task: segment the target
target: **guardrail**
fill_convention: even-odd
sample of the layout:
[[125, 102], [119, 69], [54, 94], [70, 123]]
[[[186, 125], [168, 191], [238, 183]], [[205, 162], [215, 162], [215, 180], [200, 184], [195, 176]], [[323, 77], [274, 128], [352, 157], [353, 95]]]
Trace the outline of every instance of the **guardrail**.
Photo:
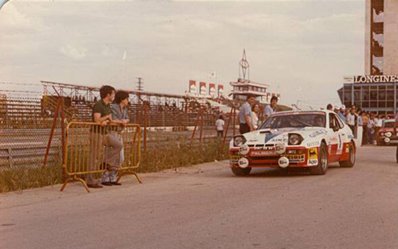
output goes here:
[[[134, 175], [137, 179], [139, 183], [142, 183], [135, 170], [140, 166], [141, 154], [141, 126], [134, 124], [128, 124], [124, 126], [113, 125], [101, 126], [92, 122], [70, 122], [67, 127], [66, 131], [65, 150], [65, 158], [63, 166], [64, 175], [66, 176], [61, 191], [63, 191], [69, 182], [77, 181], [81, 182], [87, 191], [90, 192], [87, 186], [87, 180], [97, 177], [109, 170], [109, 167], [117, 168], [118, 176], [116, 182], [118, 182], [122, 176], [130, 174]], [[118, 148], [117, 144], [112, 142], [116, 140], [121, 141], [122, 149]]]

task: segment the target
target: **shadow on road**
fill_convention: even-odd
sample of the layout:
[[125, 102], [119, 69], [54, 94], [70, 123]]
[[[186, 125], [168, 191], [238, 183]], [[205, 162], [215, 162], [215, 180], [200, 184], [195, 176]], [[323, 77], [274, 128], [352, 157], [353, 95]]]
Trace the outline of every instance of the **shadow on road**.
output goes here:
[[[308, 168], [290, 168], [286, 169], [278, 168], [256, 168], [251, 171], [250, 175], [246, 176], [243, 177], [246, 178], [253, 178], [274, 177], [295, 177], [312, 176], [310, 173], [310, 169]], [[221, 174], [209, 176], [210, 177], [226, 177], [224, 178], [234, 177], [234, 176], [229, 167], [227, 171], [223, 171]], [[341, 170], [342, 169], [344, 170], [346, 168], [341, 168], [338, 164], [331, 164], [333, 165], [329, 165], [329, 167], [328, 172], [337, 169]]]

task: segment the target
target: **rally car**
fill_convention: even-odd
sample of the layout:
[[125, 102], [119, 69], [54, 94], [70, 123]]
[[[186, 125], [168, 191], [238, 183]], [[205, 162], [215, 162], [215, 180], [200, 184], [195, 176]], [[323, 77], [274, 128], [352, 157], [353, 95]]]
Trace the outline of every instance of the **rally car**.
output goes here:
[[[383, 125], [378, 132], [377, 141], [377, 145], [397, 145], [398, 143], [398, 138], [397, 134], [398, 130], [398, 122], [397, 122], [393, 119], [388, 119], [383, 122]], [[394, 130], [395, 127], [395, 132]]]
[[335, 162], [339, 162], [341, 167], [353, 167], [355, 163], [356, 153], [356, 146], [353, 134], [351, 130], [334, 112], [330, 111], [297, 111], [277, 112], [272, 115], [263, 123], [259, 129], [242, 135], [235, 136], [230, 142], [229, 152], [230, 154], [230, 165], [233, 173], [239, 176], [248, 175], [252, 168], [263, 168], [267, 167], [284, 168], [294, 167], [299, 168], [309, 168], [311, 173], [319, 175], [325, 174], [328, 168], [329, 163]]

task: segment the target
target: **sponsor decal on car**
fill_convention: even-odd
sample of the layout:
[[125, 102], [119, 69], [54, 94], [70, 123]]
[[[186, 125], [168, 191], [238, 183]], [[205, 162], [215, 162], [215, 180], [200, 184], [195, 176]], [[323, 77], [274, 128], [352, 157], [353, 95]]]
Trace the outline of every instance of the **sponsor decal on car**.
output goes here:
[[259, 151], [252, 151], [250, 152], [250, 156], [255, 157], [269, 156], [272, 155], [276, 154], [275, 150], [261, 150]]
[[313, 137], [312, 138], [316, 137], [320, 135], [326, 134], [327, 132], [323, 130], [318, 130], [314, 132], [310, 134], [309, 133], [309, 137]]
[[318, 151], [316, 147], [308, 149], [308, 164], [310, 165], [314, 165], [318, 164]]
[[313, 142], [307, 143], [307, 146], [310, 147], [316, 146], [320, 143], [317, 141], [315, 142]]

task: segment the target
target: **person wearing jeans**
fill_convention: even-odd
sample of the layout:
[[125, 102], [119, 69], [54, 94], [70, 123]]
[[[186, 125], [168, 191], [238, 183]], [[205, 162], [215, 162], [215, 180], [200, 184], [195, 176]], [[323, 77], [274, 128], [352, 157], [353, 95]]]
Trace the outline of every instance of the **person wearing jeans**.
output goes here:
[[[93, 121], [97, 124], [90, 128], [90, 152], [89, 161], [87, 169], [89, 171], [94, 171], [104, 166], [104, 162], [101, 161], [101, 150], [104, 145], [105, 139], [108, 134], [108, 129], [107, 125], [112, 121], [112, 112], [110, 106], [114, 99], [115, 95], [115, 89], [111, 86], [105, 85], [100, 88], [100, 95], [101, 99], [94, 104], [92, 117]], [[88, 174], [86, 177], [87, 186], [90, 188], [102, 188], [102, 186], [93, 174]]]
[[117, 91], [115, 95], [115, 103], [111, 104], [112, 116], [112, 123], [119, 126], [112, 126], [112, 131], [109, 132], [109, 135], [105, 141], [105, 144], [112, 148], [111, 150], [106, 150], [105, 156], [108, 167], [102, 178], [102, 184], [107, 186], [112, 185], [120, 185], [122, 184], [117, 182], [117, 172], [120, 167], [124, 161], [124, 155], [123, 142], [121, 134], [123, 128], [129, 121], [128, 110], [129, 100], [128, 102], [129, 93], [125, 91]]

